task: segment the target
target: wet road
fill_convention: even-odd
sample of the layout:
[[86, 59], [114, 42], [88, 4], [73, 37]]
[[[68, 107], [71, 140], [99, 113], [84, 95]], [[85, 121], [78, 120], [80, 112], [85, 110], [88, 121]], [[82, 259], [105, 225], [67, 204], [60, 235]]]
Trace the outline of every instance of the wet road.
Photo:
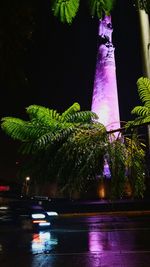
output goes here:
[[86, 267], [150, 267], [150, 216], [141, 217], [113, 216], [102, 215], [100, 216], [68, 217], [58, 219], [51, 229], [50, 231], [41, 231], [38, 233], [34, 233], [24, 232], [18, 229], [12, 227], [0, 229], [0, 266], [5, 267]]

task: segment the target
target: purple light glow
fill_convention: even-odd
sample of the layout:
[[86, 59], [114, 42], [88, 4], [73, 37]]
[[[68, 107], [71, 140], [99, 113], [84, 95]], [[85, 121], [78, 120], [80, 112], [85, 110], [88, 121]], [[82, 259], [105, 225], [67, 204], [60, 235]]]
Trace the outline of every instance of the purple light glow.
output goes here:
[[103, 250], [103, 244], [102, 242], [100, 233], [94, 232], [89, 232], [89, 251], [92, 252], [102, 252]]
[[98, 252], [111, 251], [115, 251], [120, 249], [120, 245], [117, 238], [116, 237], [116, 233], [112, 232], [95, 232], [93, 231], [88, 233], [89, 243], [89, 251], [92, 252]]
[[111, 178], [111, 174], [108, 162], [107, 163], [107, 159], [104, 160], [104, 164], [103, 173], [104, 177], [109, 178]]
[[111, 130], [115, 129], [120, 128], [120, 122], [119, 109], [118, 98], [116, 78], [116, 70], [114, 54], [114, 48], [112, 42], [112, 30], [113, 32], [111, 21], [111, 16], [105, 16], [104, 20], [100, 20], [99, 27], [99, 31], [100, 45], [99, 45], [97, 61], [95, 78], [92, 102], [92, 111], [96, 113], [99, 117], [98, 121], [106, 126], [107, 130]]

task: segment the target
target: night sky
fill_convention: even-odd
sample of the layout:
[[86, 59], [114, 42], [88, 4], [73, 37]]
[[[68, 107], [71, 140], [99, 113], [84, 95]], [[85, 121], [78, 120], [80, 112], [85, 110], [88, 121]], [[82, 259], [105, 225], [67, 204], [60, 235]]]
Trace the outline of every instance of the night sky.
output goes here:
[[[25, 108], [32, 104], [42, 105], [62, 112], [75, 102], [79, 103], [82, 110], [90, 110], [96, 62], [97, 46], [98, 21], [90, 17], [87, 10], [81, 6], [80, 11], [71, 26], [63, 25], [55, 18], [51, 14], [48, 1], [42, 1], [32, 40], [28, 45], [25, 61], [22, 64], [28, 80], [28, 85], [12, 88], [8, 86], [1, 89], [0, 107], [1, 117], [8, 116], [14, 116], [26, 119]], [[116, 68], [121, 121], [126, 121], [131, 119], [130, 113], [132, 108], [139, 103], [136, 84], [137, 79], [142, 76], [142, 72], [140, 48], [140, 37], [137, 13], [131, 3], [131, 0], [120, 0], [117, 4], [115, 9], [112, 14], [112, 19], [114, 31], [113, 34], [113, 41], [115, 48]], [[17, 167], [15, 162], [19, 160], [19, 155], [17, 155], [17, 144], [2, 132], [0, 134], [0, 179], [15, 179]]]

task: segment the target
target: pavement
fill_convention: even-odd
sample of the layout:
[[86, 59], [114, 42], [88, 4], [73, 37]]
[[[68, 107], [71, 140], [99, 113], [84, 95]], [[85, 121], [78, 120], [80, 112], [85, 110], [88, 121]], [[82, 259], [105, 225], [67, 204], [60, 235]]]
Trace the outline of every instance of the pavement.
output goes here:
[[[114, 201], [106, 200], [71, 200], [59, 199], [50, 201], [43, 201], [43, 205], [48, 209], [57, 210], [60, 217], [66, 217], [66, 219], [62, 219], [63, 223], [60, 228], [51, 231], [50, 239], [46, 241], [36, 233], [31, 236], [23, 232], [19, 232], [19, 239], [17, 238], [18, 230], [13, 226], [6, 228], [0, 227], [1, 246], [0, 251], [0, 266], [6, 267], [15, 266], [20, 266], [24, 267], [28, 266], [37, 267], [58, 266], [75, 267], [110, 267], [150, 267], [150, 247], [148, 238], [150, 233], [149, 223], [150, 217], [144, 217], [150, 214], [150, 199], [137, 200], [127, 199]], [[41, 244], [41, 248], [46, 250], [43, 252], [29, 252], [30, 244], [33, 249], [40, 249], [39, 245]], [[53, 249], [47, 250], [48, 243], [53, 241]], [[108, 215], [107, 219], [102, 216], [97, 219], [95, 215]], [[80, 216], [94, 216], [89, 220]], [[126, 216], [140, 216], [136, 218], [123, 218]], [[88, 226], [84, 224], [87, 221]], [[12, 246], [13, 242], [16, 245]], [[143, 219], [141, 220], [140, 215]]]

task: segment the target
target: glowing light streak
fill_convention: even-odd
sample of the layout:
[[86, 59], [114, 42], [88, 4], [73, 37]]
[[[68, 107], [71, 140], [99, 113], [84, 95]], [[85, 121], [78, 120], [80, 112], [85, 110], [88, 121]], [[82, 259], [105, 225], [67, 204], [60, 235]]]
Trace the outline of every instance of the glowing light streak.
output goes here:
[[58, 213], [57, 212], [51, 211], [52, 212], [48, 212], [46, 213], [50, 216], [58, 216]]

